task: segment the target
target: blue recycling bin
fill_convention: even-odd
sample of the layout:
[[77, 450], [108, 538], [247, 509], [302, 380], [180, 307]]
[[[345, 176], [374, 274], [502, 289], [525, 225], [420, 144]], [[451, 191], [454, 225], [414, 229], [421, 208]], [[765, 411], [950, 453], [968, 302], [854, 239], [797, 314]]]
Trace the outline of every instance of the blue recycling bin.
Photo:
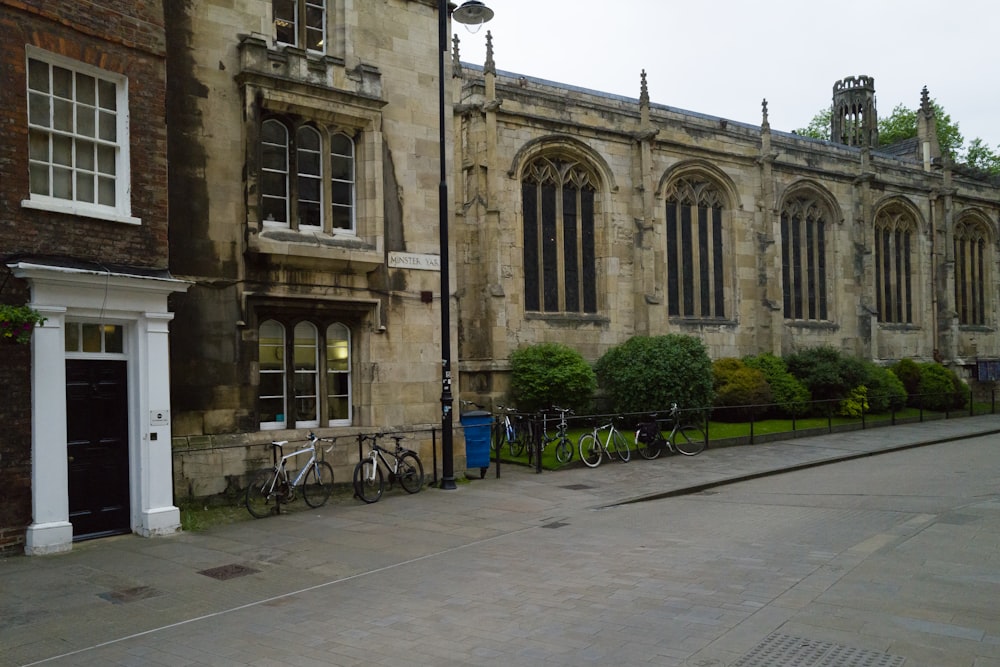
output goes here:
[[490, 443], [491, 427], [493, 419], [489, 412], [480, 410], [473, 410], [461, 414], [460, 421], [464, 429], [464, 435], [466, 450], [467, 468], [480, 468], [481, 478], [485, 476], [486, 471], [490, 463]]

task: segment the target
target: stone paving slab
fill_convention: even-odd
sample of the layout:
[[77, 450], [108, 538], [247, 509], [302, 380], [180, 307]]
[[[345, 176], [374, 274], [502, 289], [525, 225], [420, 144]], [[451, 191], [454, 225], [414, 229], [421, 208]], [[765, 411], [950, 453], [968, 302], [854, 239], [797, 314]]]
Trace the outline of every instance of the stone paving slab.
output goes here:
[[[326, 507], [156, 539], [123, 536], [76, 544], [68, 554], [0, 559], [0, 665], [52, 664], [235, 665], [296, 664], [494, 664], [557, 665], [614, 664], [689, 665], [689, 656], [708, 649], [699, 665], [732, 665], [780, 626], [785, 634], [809, 636], [811, 612], [839, 609], [855, 595], [878, 607], [879, 594], [896, 600], [880, 614], [823, 617], [844, 634], [828, 639], [837, 645], [870, 629], [872, 637], [897, 636], [902, 643], [914, 632], [934, 635], [943, 642], [994, 642], [1000, 661], [1000, 633], [989, 599], [968, 600], [967, 587], [999, 584], [1000, 503], [993, 499], [941, 518], [916, 502], [902, 523], [898, 512], [852, 509], [847, 498], [840, 508], [769, 508], [768, 515], [733, 523], [719, 507], [707, 518], [703, 509], [714, 488], [731, 481], [1000, 430], [998, 415], [848, 432], [757, 445], [711, 449], [696, 457], [677, 456], [542, 473], [505, 465], [500, 478], [476, 479], [454, 491], [430, 489], [414, 497], [392, 492], [372, 506], [342, 497]], [[864, 565], [891, 546], [894, 558], [921, 558], [926, 578], [889, 580], [866, 575]], [[773, 531], [777, 521], [801, 525], [802, 547], [754, 544], [755, 537]], [[700, 512], [651, 513], [651, 499], [693, 494]], [[920, 615], [919, 602], [926, 595], [957, 597], [955, 612]], [[957, 539], [970, 539], [978, 546], [959, 570], [947, 545]], [[253, 569], [248, 575], [219, 580], [199, 572], [237, 566]], [[832, 545], [855, 537], [854, 526], [861, 528], [853, 548], [840, 554]], [[748, 546], [739, 553], [721, 549], [735, 539]], [[843, 575], [850, 571], [856, 579], [845, 585]], [[684, 538], [698, 533], [698, 546]]]

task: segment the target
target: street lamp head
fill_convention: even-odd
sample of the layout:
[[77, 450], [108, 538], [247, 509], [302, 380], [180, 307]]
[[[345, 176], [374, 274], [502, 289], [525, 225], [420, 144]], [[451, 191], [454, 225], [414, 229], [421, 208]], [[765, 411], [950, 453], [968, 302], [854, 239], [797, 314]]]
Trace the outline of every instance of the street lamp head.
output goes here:
[[473, 25], [477, 26], [490, 21], [495, 13], [480, 0], [466, 0], [463, 4], [453, 11], [452, 16], [453, 20], [466, 25]]

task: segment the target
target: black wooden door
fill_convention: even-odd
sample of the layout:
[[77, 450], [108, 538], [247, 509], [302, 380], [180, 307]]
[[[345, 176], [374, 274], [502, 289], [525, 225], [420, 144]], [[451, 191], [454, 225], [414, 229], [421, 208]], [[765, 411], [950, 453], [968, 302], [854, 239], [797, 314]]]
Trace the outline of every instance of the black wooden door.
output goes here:
[[66, 390], [69, 517], [73, 527], [74, 541], [130, 531], [128, 440], [128, 414], [126, 362], [103, 360], [66, 360], [67, 386]]

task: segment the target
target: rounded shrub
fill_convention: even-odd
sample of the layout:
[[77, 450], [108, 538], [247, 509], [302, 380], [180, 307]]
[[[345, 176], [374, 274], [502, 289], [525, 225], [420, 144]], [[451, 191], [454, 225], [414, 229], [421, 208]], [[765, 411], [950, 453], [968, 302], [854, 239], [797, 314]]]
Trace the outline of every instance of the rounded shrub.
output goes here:
[[846, 397], [838, 403], [837, 414], [849, 417], [859, 417], [863, 414], [869, 412], [870, 408], [868, 400], [868, 389], [863, 385], [859, 385], [851, 390]]
[[920, 406], [926, 409], [937, 411], [944, 411], [954, 407], [955, 400], [955, 385], [953, 381], [953, 372], [942, 365], [934, 362], [919, 363], [920, 375], [917, 396]]
[[917, 402], [916, 396], [919, 392], [920, 377], [921, 371], [919, 365], [911, 359], [905, 358], [894, 364], [891, 368], [893, 372], [902, 383], [908, 396], [908, 404], [916, 406]]
[[775, 403], [774, 412], [784, 416], [799, 416], [806, 412], [810, 398], [809, 390], [788, 371], [784, 360], [770, 353], [765, 353], [760, 355], [744, 357], [743, 361], [746, 366], [759, 370], [764, 374], [769, 386], [773, 402]]
[[[864, 366], [860, 360], [845, 355], [832, 347], [820, 347], [805, 350], [789, 356], [786, 361], [789, 372], [806, 386], [814, 401], [839, 401], [847, 397], [854, 388], [864, 384], [867, 378]], [[817, 411], [822, 413], [827, 410], [827, 405], [817, 405]]]
[[771, 403], [772, 397], [770, 388], [763, 372], [745, 365], [742, 360], [734, 358], [719, 359], [713, 363], [713, 370], [715, 397], [713, 404], [713, 417], [722, 421], [737, 422], [748, 421], [755, 417], [760, 418], [765, 410], [752, 407]]
[[867, 399], [871, 413], [884, 413], [903, 408], [907, 404], [908, 394], [902, 382], [890, 369], [878, 365], [873, 362], [863, 361], [867, 376], [865, 382], [867, 389]]
[[960, 378], [953, 370], [949, 369], [951, 374], [954, 392], [954, 400], [952, 406], [955, 409], [961, 409], [968, 406], [971, 396], [971, 391], [967, 383]]
[[713, 398], [712, 363], [702, 342], [694, 337], [678, 334], [668, 334], [660, 336], [636, 336], [606, 352], [598, 361], [595, 368], [599, 383], [611, 402], [613, 411], [625, 414], [653, 412], [667, 410], [674, 401], [683, 409], [710, 406]]
[[588, 409], [596, 386], [596, 377], [592, 368], [578, 352], [561, 343], [542, 343], [521, 348], [511, 353], [511, 397], [520, 410], [531, 412], [556, 405], [582, 412]]

